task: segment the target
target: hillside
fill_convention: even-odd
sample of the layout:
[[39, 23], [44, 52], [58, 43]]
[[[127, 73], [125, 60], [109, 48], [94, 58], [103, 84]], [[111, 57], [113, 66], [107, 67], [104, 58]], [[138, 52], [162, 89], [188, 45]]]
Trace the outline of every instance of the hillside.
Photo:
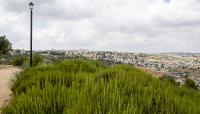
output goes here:
[[135, 114], [153, 114], [200, 114], [200, 92], [195, 90], [190, 89], [183, 87], [179, 87], [172, 83], [166, 80], [162, 80], [155, 78], [141, 70], [128, 65], [116, 65], [112, 67], [106, 67], [100, 63], [94, 61], [74, 60], [66, 60], [58, 63], [42, 65], [25, 70], [17, 75], [17, 79], [12, 83], [12, 90], [14, 95], [10, 103], [4, 108], [3, 112], [6, 114], [77, 114], [105, 114], [109, 113], [114, 114]]

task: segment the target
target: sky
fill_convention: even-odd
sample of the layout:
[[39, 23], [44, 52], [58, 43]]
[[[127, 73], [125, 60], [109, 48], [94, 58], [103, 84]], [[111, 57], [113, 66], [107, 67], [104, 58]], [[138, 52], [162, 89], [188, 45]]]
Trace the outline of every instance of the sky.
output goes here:
[[[117, 51], [138, 52], [148, 52], [152, 53], [159, 52], [200, 52], [200, 0], [32, 0], [34, 4], [33, 15], [33, 50], [58, 49], [78, 49], [101, 50]], [[5, 35], [13, 45], [13, 49], [29, 49], [30, 41], [30, 10], [28, 5], [30, 0], [0, 0], [0, 35]]]

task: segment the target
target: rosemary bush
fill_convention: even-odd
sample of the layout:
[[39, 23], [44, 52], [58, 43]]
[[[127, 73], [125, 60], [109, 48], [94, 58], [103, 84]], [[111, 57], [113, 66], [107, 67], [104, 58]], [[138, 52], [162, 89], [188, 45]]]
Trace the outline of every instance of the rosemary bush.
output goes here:
[[200, 114], [200, 92], [195, 90], [183, 87], [179, 87], [176, 85], [165, 80], [160, 80], [155, 78], [141, 70], [128, 65], [118, 65], [110, 67], [104, 67], [100, 62], [81, 60], [66, 60], [58, 63], [42, 65], [32, 68], [27, 69], [20, 73], [12, 84], [13, 97], [9, 104], [3, 109], [3, 113], [8, 114]]

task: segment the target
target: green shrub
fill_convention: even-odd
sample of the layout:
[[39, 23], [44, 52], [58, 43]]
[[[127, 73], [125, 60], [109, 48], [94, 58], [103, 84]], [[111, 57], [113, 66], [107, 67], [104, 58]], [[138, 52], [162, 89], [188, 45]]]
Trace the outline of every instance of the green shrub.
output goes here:
[[19, 56], [15, 57], [12, 61], [12, 65], [17, 66], [22, 66], [24, 62], [28, 60], [29, 59], [25, 56]]
[[165, 75], [159, 78], [159, 79], [163, 81], [168, 81], [168, 82], [173, 84], [179, 86], [180, 84], [176, 82], [173, 78], [173, 77]]
[[196, 89], [197, 89], [197, 85], [195, 84], [194, 80], [187, 78], [185, 81], [185, 86], [189, 88]]
[[35, 66], [36, 66], [41, 63], [43, 62], [43, 60], [42, 56], [38, 55], [34, 55], [33, 57], [33, 61], [32, 65]]
[[[12, 65], [17, 66], [22, 66], [24, 68], [28, 68], [30, 65], [29, 57], [24, 55], [19, 55], [15, 57], [14, 57], [12, 61]], [[33, 67], [38, 65], [39, 64], [43, 63], [43, 57], [38, 55], [33, 55], [32, 65]]]
[[14, 96], [10, 102], [3, 110], [3, 114], [200, 114], [200, 93], [198, 91], [184, 87], [179, 87], [166, 80], [162, 80], [154, 78], [150, 75], [139, 69], [137, 69], [129, 65], [120, 65], [109, 67], [104, 67], [101, 63], [93, 61], [77, 60], [68, 60], [57, 63], [51, 64], [44, 64], [31, 68], [26, 69], [16, 76], [16, 80], [13, 82], [12, 89]]

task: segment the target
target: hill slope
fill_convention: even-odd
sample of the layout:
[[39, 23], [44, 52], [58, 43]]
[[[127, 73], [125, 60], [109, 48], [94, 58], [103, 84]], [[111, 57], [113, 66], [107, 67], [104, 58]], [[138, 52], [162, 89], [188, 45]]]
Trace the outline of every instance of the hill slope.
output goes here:
[[17, 113], [36, 114], [72, 114], [76, 113], [83, 114], [91, 114], [95, 113], [104, 114], [108, 113], [117, 114], [140, 114], [144, 113], [149, 114], [153, 113], [168, 114], [200, 114], [200, 93], [197, 91], [188, 89], [183, 87], [179, 87], [165, 80], [160, 80], [155, 78], [141, 70], [140, 70], [128, 65], [118, 65], [108, 68], [99, 63], [94, 61], [72, 60], [67, 60], [60, 63], [40, 66], [25, 70], [17, 76], [17, 80], [13, 82], [12, 89], [14, 96], [9, 105], [3, 109], [5, 114]]

